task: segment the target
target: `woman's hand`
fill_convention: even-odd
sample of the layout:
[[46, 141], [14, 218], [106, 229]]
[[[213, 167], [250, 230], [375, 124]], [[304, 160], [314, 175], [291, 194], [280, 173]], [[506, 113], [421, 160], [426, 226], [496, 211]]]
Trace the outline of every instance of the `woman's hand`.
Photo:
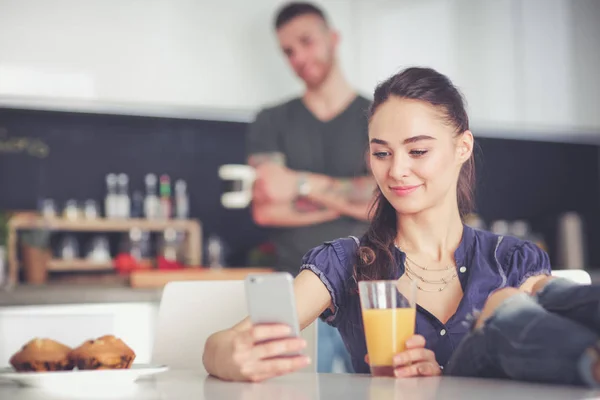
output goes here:
[[[298, 337], [288, 337], [292, 330], [287, 325], [254, 325], [248, 329], [237, 332], [232, 342], [232, 360], [235, 371], [235, 380], [258, 382], [269, 378], [294, 372], [310, 364], [310, 359], [306, 356], [299, 354], [306, 346], [305, 340]], [[288, 355], [296, 353], [299, 355]]]
[[394, 372], [396, 377], [431, 376], [441, 375], [441, 370], [439, 365], [436, 360], [434, 352], [425, 348], [426, 341], [424, 337], [420, 335], [414, 335], [406, 341], [406, 350], [394, 356], [393, 360]]
[[[434, 376], [441, 375], [441, 370], [439, 365], [436, 360], [435, 355], [431, 350], [425, 348], [425, 338], [420, 335], [414, 335], [406, 341], [406, 350], [400, 353], [396, 354], [393, 358], [394, 375], [397, 377]], [[364, 360], [369, 363], [368, 354]]]

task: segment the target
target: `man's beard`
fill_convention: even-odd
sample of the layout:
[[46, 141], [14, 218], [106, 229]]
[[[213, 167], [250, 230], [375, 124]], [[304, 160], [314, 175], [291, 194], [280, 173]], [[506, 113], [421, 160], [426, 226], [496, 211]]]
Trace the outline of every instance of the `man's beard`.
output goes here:
[[309, 89], [315, 89], [320, 87], [327, 79], [330, 75], [333, 69], [334, 61], [333, 53], [331, 52], [324, 61], [318, 61], [319, 69], [321, 70], [321, 74], [312, 80], [306, 80], [303, 78], [304, 82]]

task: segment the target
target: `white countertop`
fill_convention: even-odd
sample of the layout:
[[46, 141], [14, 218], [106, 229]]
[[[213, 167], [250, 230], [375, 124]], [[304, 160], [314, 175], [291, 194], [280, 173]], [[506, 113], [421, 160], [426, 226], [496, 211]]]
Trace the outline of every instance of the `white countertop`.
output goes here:
[[589, 399], [600, 396], [600, 391], [596, 392], [582, 388], [530, 384], [507, 381], [455, 378], [414, 378], [401, 380], [390, 378], [372, 378], [367, 375], [345, 374], [294, 374], [255, 384], [226, 382], [192, 371], [168, 371], [148, 380], [136, 382], [125, 388], [103, 388], [91, 390], [84, 388], [74, 388], [73, 392], [49, 393], [38, 389], [22, 388], [12, 383], [0, 383], [0, 399], [24, 400], [81, 399], [152, 399], [163, 400], [186, 399], [200, 400], [227, 399], [260, 400], [296, 400], [361, 399], [376, 400], [395, 399], [414, 400], [437, 399], [508, 399], [512, 400], [525, 399]]

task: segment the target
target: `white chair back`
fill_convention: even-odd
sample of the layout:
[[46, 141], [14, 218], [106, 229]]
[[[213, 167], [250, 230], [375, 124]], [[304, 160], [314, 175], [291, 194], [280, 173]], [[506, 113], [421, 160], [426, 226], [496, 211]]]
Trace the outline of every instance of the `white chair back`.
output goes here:
[[577, 283], [582, 284], [591, 284], [591, 277], [589, 273], [583, 270], [579, 269], [571, 269], [567, 270], [553, 270], [552, 273], [553, 276], [569, 279]]
[[[171, 368], [190, 369], [205, 371], [202, 360], [205, 343], [209, 336], [215, 332], [229, 328], [243, 319], [247, 316], [247, 310], [244, 285], [243, 280], [229, 280], [225, 281], [193, 281], [171, 282], [166, 285], [163, 291], [159, 310], [157, 327], [152, 355], [152, 363], [165, 364]], [[306, 354], [310, 356], [312, 361], [305, 371], [310, 372], [316, 372], [317, 333], [316, 328], [317, 324], [313, 323], [301, 333], [307, 342]]]

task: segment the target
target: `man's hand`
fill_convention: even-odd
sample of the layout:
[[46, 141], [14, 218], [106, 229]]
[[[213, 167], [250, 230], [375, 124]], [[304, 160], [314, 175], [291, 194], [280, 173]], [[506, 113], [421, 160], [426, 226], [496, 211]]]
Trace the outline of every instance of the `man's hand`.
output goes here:
[[290, 202], [297, 197], [297, 173], [284, 166], [273, 163], [265, 163], [260, 165], [256, 169], [256, 178], [253, 195], [255, 200], [262, 202]]

